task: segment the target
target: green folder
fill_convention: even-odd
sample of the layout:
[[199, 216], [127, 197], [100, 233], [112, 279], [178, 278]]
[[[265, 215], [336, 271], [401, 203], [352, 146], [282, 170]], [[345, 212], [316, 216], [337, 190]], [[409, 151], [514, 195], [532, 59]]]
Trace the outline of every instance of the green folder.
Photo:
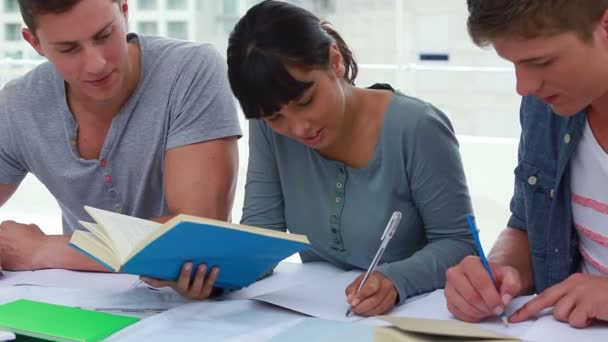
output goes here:
[[140, 320], [138, 318], [106, 313], [21, 299], [0, 306], [0, 330], [10, 331], [16, 334], [54, 341], [99, 341]]

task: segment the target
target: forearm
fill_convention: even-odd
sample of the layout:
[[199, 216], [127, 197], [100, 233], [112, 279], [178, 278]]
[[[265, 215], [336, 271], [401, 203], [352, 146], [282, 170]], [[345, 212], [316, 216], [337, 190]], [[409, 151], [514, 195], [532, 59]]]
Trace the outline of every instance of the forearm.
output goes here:
[[534, 287], [534, 282], [529, 245], [528, 234], [524, 231], [513, 228], [507, 228], [501, 233], [493, 247], [488, 257], [489, 261], [500, 265], [513, 267], [519, 272], [522, 283], [522, 294], [531, 293]]
[[73, 270], [108, 272], [108, 270], [100, 264], [87, 256], [68, 245], [71, 236], [55, 235], [48, 235], [44, 240], [37, 253], [36, 252], [32, 261], [32, 269], [46, 269], [55, 268]]

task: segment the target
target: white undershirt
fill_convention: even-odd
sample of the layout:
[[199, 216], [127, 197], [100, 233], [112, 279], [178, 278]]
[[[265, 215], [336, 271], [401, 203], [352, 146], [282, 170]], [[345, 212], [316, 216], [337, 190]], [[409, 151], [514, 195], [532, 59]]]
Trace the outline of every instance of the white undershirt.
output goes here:
[[581, 139], [571, 162], [571, 183], [573, 220], [580, 239], [579, 248], [583, 257], [581, 268], [582, 273], [608, 276], [608, 155], [599, 144], [587, 122]]

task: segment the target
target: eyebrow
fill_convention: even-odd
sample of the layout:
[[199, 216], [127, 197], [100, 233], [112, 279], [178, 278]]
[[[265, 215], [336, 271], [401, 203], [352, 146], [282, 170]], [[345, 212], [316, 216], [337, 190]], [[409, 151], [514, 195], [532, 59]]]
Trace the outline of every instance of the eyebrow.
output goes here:
[[302, 100], [307, 94], [311, 94], [312, 93], [316, 90], [317, 86], [317, 82], [313, 81], [309, 88], [303, 91], [301, 95], [292, 101], [290, 102], [297, 102]]
[[[102, 28], [99, 30], [94, 34], [93, 34], [92, 38], [96, 38], [104, 33], [109, 27], [113, 25], [115, 20], [113, 20], [107, 24]], [[73, 45], [78, 43], [78, 41], [60, 41], [58, 42], [53, 42], [50, 44], [55, 45]]]

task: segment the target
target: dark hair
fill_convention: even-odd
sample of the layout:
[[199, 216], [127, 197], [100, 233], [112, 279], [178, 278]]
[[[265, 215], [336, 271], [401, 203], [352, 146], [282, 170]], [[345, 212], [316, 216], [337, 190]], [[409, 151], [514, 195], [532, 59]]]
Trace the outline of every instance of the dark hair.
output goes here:
[[301, 67], [311, 69], [329, 67], [329, 48], [335, 41], [343, 58], [346, 69], [345, 80], [353, 85], [358, 69], [352, 53], [344, 41], [328, 22], [322, 22], [314, 15], [305, 9], [280, 1], [266, 0], [250, 8], [238, 22], [229, 37], [227, 53], [228, 74], [231, 87], [242, 108], [247, 119], [258, 118], [274, 114], [285, 104], [300, 97], [300, 95], [313, 84], [294, 79], [285, 66]]
[[469, 13], [468, 24], [469, 33], [473, 41], [478, 45], [483, 46], [491, 44], [495, 39], [504, 37], [515, 36], [526, 38], [531, 38], [554, 35], [570, 31], [576, 33], [583, 41], [587, 41], [591, 38], [594, 27], [608, 8], [608, 0], [586, 0], [582, 1], [564, 0], [540, 0], [536, 1], [524, 0], [467, 0]]
[[[36, 18], [41, 15], [48, 14], [57, 14], [64, 13], [70, 10], [82, 0], [18, 0], [18, 2], [23, 20], [26, 25], [34, 34], [37, 28]], [[121, 0], [111, 0], [114, 2], [123, 1]]]

